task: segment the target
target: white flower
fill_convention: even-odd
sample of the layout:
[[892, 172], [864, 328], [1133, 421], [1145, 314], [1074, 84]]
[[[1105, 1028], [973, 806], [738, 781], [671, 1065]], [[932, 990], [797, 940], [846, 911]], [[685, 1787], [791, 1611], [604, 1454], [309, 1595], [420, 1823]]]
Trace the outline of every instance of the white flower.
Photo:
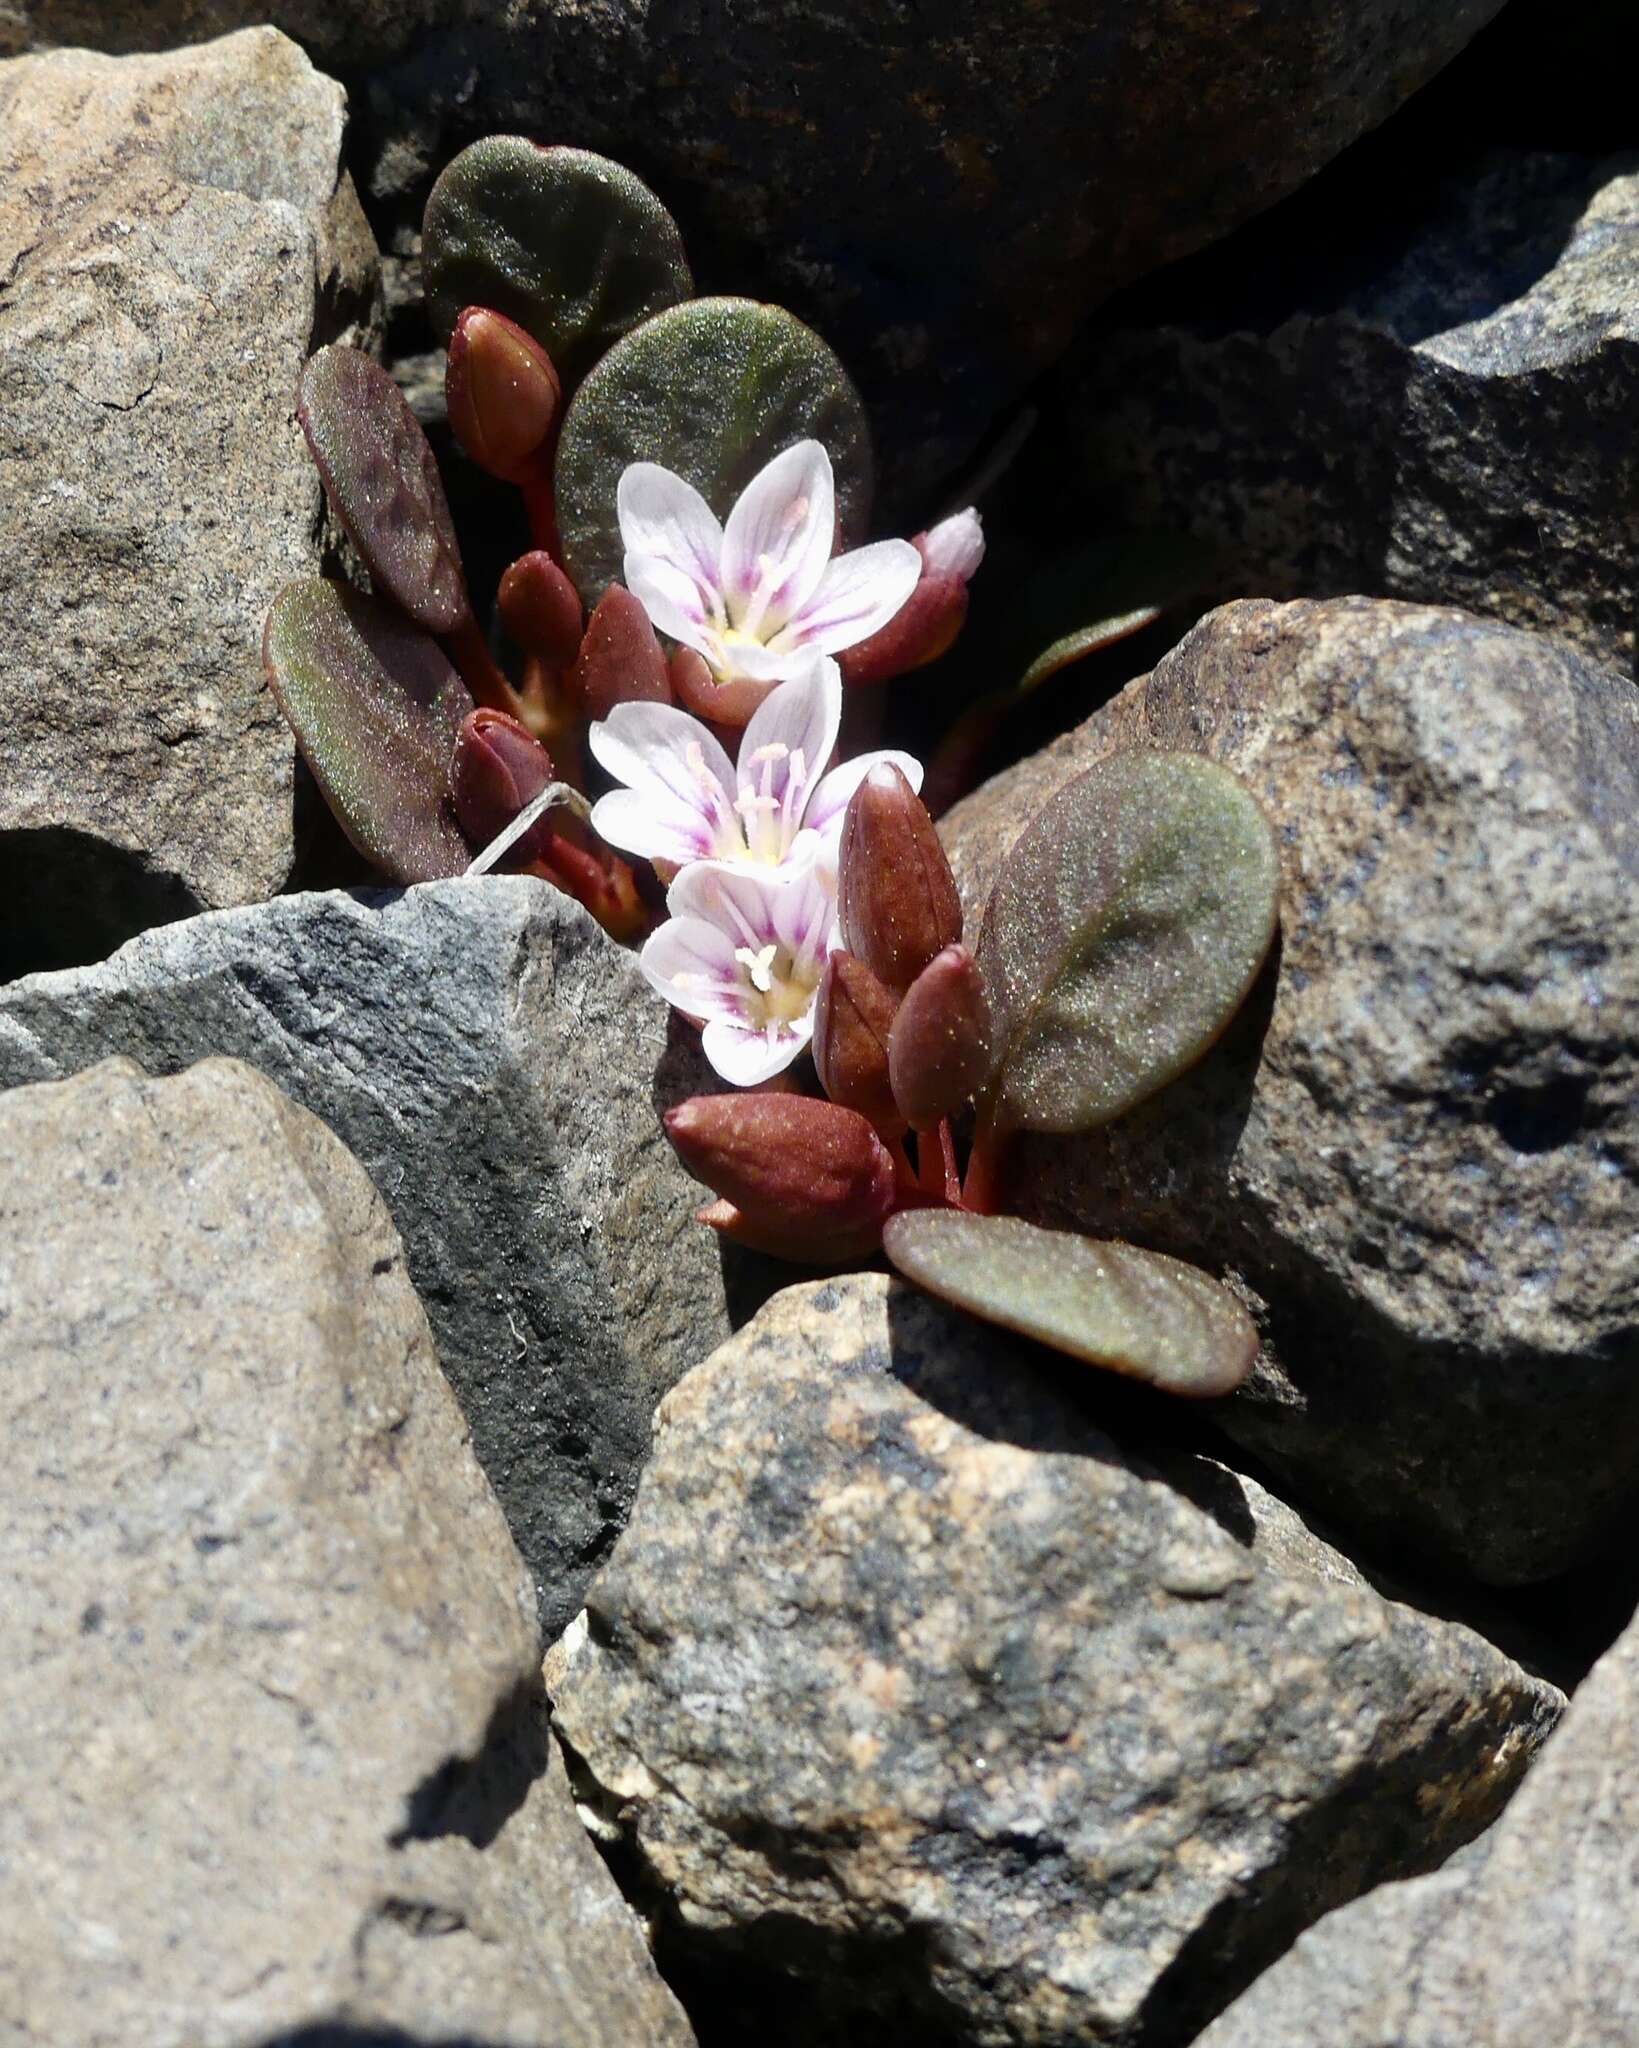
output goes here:
[[655, 627], [702, 654], [721, 684], [737, 679], [768, 683], [793, 675], [805, 650], [835, 653], [871, 636], [901, 608], [919, 581], [923, 559], [908, 541], [887, 539], [834, 558], [835, 494], [830, 460], [821, 442], [805, 439], [777, 456], [746, 487], [723, 526], [693, 486], [657, 463], [636, 463], [623, 472], [616, 495], [626, 583], [643, 603]]
[[602, 797], [592, 809], [592, 825], [606, 842], [630, 854], [683, 866], [703, 859], [768, 866], [834, 852], [848, 801], [872, 766], [892, 762], [918, 790], [923, 770], [912, 756], [896, 752], [867, 753], [825, 774], [841, 723], [842, 687], [836, 661], [809, 653], [797, 675], [773, 689], [753, 715], [742, 736], [735, 766], [708, 727], [679, 708], [642, 702], [622, 703], [589, 730], [589, 748], [596, 760], [625, 787]]
[[929, 572], [955, 575], [964, 583], [969, 582], [984, 558], [985, 544], [980, 516], [975, 508], [969, 507], [948, 517], [920, 536], [915, 543]]
[[656, 930], [642, 949], [640, 964], [649, 982], [666, 1000], [703, 1023], [702, 1047], [715, 1072], [736, 1086], [754, 1086], [782, 1070], [801, 1053], [811, 1039], [815, 998], [830, 951], [839, 945], [834, 878], [816, 864], [757, 870], [702, 863], [684, 869], [667, 894], [671, 919]]

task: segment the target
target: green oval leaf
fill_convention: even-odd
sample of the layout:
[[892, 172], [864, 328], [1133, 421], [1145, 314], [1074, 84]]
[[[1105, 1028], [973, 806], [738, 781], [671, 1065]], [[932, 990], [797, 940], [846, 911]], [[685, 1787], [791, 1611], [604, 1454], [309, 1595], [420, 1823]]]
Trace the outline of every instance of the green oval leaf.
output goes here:
[[332, 344], [311, 357], [302, 374], [297, 413], [333, 508], [363, 558], [379, 592], [395, 601], [418, 627], [439, 634], [454, 631], [468, 615], [468, 602], [455, 530], [433, 452], [422, 429], [392, 377], [361, 350]]
[[263, 650], [266, 677], [323, 794], [354, 847], [392, 880], [409, 883], [460, 875], [472, 857], [448, 801], [448, 774], [460, 725], [474, 703], [435, 641], [381, 605], [338, 583], [314, 579], [289, 585], [276, 598], [265, 627]]
[[1012, 702], [1027, 696], [1043, 682], [1066, 667], [1139, 632], [1162, 617], [1162, 607], [1158, 604], [1149, 604], [1094, 621], [1056, 639], [1032, 661], [1009, 696]]
[[886, 1225], [882, 1241], [891, 1261], [908, 1278], [956, 1306], [1078, 1358], [1190, 1398], [1226, 1395], [1244, 1380], [1258, 1352], [1257, 1330], [1243, 1309], [1217, 1280], [1184, 1262], [1118, 1242], [1100, 1242], [1070, 1233], [1045, 1230], [1016, 1218], [925, 1208], [899, 1212]]
[[873, 459], [863, 404], [839, 360], [817, 334], [780, 308], [741, 299], [712, 297], [672, 308], [625, 336], [585, 379], [564, 416], [556, 474], [558, 516], [566, 566], [589, 606], [621, 575], [623, 554], [616, 517], [616, 491], [622, 471], [635, 461], [658, 461], [694, 484], [721, 520], [760, 468], [792, 443], [811, 436], [825, 444], [833, 463], [843, 546], [863, 540], [869, 520]]
[[521, 137], [501, 135], [478, 141], [453, 158], [433, 187], [424, 216], [423, 265], [427, 306], [436, 330], [446, 342], [460, 312], [467, 306], [487, 306], [513, 319], [545, 347], [566, 387], [577, 381], [630, 328], [691, 295], [692, 281], [677, 226], [650, 188], [624, 167], [590, 151], [566, 147], [545, 148]]
[[998, 1060], [987, 1111], [998, 1128], [1068, 1132], [1107, 1124], [1193, 1064], [1222, 1032], [1249, 990], [1276, 929], [1280, 872], [1275, 834], [1247, 786], [1228, 769], [1194, 754], [1134, 752], [1104, 759], [1058, 792], [1013, 844], [989, 900], [977, 952], [995, 1014]]

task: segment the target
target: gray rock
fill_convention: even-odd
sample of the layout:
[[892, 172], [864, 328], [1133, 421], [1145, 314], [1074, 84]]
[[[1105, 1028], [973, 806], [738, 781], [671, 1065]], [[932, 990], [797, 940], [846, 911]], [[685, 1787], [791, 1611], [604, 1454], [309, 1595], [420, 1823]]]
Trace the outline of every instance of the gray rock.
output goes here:
[[11, 0], [16, 37], [157, 42], [251, 18], [273, 18], [348, 73], [370, 113], [375, 197], [417, 218], [428, 178], [464, 141], [499, 128], [603, 149], [642, 168], [675, 207], [714, 286], [782, 300], [826, 332], [864, 384], [888, 454], [889, 517], [966, 453], [984, 422], [1060, 350], [1084, 309], [1122, 283], [1210, 240], [1288, 191], [1394, 109], [1499, 10], [1500, 0], [1266, 0], [1255, 15], [1176, 0], [1049, 0], [1027, 9], [988, 0], [834, 9], [788, 0], [719, 0], [664, 10], [637, 0], [421, 0], [340, 8], [315, 0], [153, 0], [137, 17], [96, 0]]
[[1587, 1678], [1514, 1802], [1488, 1834], [1440, 1873], [1380, 1890], [1320, 1922], [1202, 2037], [1198, 2048], [1532, 2048], [1561, 2039], [1584, 2048], [1628, 2048], [1639, 2036], [1639, 1864], [1639, 1625], [1632, 1626]]
[[668, 1017], [624, 953], [566, 896], [527, 878], [484, 877], [391, 894], [295, 896], [150, 932], [97, 968], [28, 978], [0, 992], [0, 1083], [64, 1076], [117, 1051], [165, 1073], [217, 1052], [248, 1060], [331, 1126], [371, 1173], [394, 1215], [444, 1363], [474, 1432], [475, 1447], [539, 1583], [545, 1619], [554, 1631], [567, 1620], [625, 1516], [658, 1395], [727, 1334], [724, 1277], [715, 1239], [692, 1220], [700, 1196], [666, 1144], [654, 1100]]
[[1070, 432], [1080, 472], [1094, 477], [1106, 519], [1177, 527], [1226, 550], [1225, 595], [1319, 596], [1358, 592], [1453, 604], [1518, 625], [1560, 632], [1597, 660], [1635, 671], [1639, 565], [1632, 537], [1633, 457], [1627, 426], [1639, 404], [1639, 163], [1506, 152], [1484, 158], [1433, 191], [1386, 245], [1383, 228], [1314, 262], [1291, 260], [1298, 222], [1271, 223], [1238, 249], [1234, 275], [1169, 284], [1160, 304], [1094, 340], [1074, 373]]
[[1290, 1554], [1307, 1548], [1273, 1500], [1224, 1502], [1221, 1473], [1205, 1473], [1204, 1509], [1094, 1425], [1102, 1384], [876, 1274], [789, 1289], [666, 1397], [632, 1519], [556, 1661], [555, 1717], [579, 1792], [613, 1832], [659, 1922], [663, 1967], [732, 2011], [738, 2038], [824, 2043], [1130, 2044], [1183, 2040], [1319, 1913], [1386, 1876], [1427, 1867], [1492, 1817], [1554, 1717], [1559, 1698], [1468, 1630], [1430, 1619]]
[[276, 2040], [362, 2038], [506, 2048], [688, 2043], [692, 2038], [578, 1822], [542, 1719], [532, 1588], [443, 1379], [385, 1207], [340, 1143], [248, 1068], [215, 1060], [163, 1082], [115, 1060], [65, 1084], [17, 1090], [0, 1101], [0, 1434], [8, 1452], [0, 1524], [6, 1631], [0, 1783], [0, 2031], [8, 2041], [123, 2048], [243, 2048]]
[[1258, 1312], [1267, 1342], [1261, 1366], [1217, 1418], [1340, 1520], [1503, 1584], [1553, 1576], [1608, 1543], [1639, 1504], [1639, 894], [1639, 695], [1563, 646], [1455, 612], [1360, 600], [1227, 606], [1070, 737], [982, 788], [945, 822], [970, 909], [981, 903], [1005, 845], [1049, 794], [1099, 756], [1133, 746], [1196, 750], [1244, 774], [1281, 834], [1287, 864], [1281, 947], [1235, 1026], [1194, 1072], [1103, 1133], [1020, 1144], [1008, 1178], [1037, 1219], [1135, 1238], [1230, 1275]]
[[292, 414], [296, 378], [311, 346], [368, 318], [377, 281], [375, 247], [341, 163], [344, 94], [277, 31], [262, 28], [176, 55], [115, 60], [74, 50], [0, 63], [0, 406], [8, 481], [0, 531], [11, 587], [28, 594], [0, 626], [0, 974], [98, 957], [144, 926], [199, 909], [262, 899], [284, 883], [293, 859], [291, 737], [262, 682], [258, 636], [274, 592], [321, 561], [321, 493]]

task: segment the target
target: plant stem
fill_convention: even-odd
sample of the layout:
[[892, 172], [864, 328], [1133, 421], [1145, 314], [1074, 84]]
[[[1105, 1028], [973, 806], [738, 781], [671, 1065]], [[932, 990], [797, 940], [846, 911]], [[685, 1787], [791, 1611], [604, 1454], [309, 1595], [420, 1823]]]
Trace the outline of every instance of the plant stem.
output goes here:
[[503, 712], [521, 720], [525, 707], [522, 699], [493, 659], [475, 618], [469, 609], [463, 622], [440, 640], [478, 706]]
[[976, 1214], [996, 1214], [1001, 1193], [1001, 1170], [1008, 1137], [990, 1118], [982, 1113], [969, 1158], [967, 1176], [960, 1194], [960, 1206]]

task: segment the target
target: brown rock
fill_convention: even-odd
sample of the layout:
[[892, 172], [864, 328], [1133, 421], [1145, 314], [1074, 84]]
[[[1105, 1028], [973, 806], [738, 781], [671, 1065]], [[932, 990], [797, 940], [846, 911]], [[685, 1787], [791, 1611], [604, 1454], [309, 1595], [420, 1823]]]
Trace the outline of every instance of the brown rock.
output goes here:
[[1494, 1814], [1557, 1710], [1557, 1696], [1468, 1630], [1382, 1599], [1264, 1490], [1211, 1467], [1162, 1475], [1098, 1428], [1076, 1397], [1100, 1383], [877, 1274], [788, 1289], [666, 1397], [633, 1518], [552, 1665], [556, 1715], [575, 1777], [659, 1916], [665, 1966], [749, 2041], [1093, 2046], [1183, 2041], [1319, 1912], [1389, 1874], [1427, 1867]]
[[1553, 1575], [1601, 1546], [1639, 1502], [1639, 1255], [1631, 1196], [1639, 1165], [1639, 701], [1628, 682], [1561, 645], [1453, 612], [1351, 598], [1320, 604], [1238, 603], [1210, 616], [1160, 666], [1060, 743], [982, 788], [945, 821], [953, 861], [972, 913], [1014, 832], [1080, 766], [1127, 746], [1190, 748], [1240, 771], [1266, 807], [1285, 845], [1286, 884], [1279, 955], [1226, 1038], [1193, 1073], [1104, 1133], [1020, 1144], [1010, 1171], [1021, 1207], [1038, 1220], [1131, 1237], [1227, 1273], [1259, 1311], [1267, 1346], [1255, 1378], [1220, 1411], [1222, 1424], [1348, 1521], [1506, 1584]]

